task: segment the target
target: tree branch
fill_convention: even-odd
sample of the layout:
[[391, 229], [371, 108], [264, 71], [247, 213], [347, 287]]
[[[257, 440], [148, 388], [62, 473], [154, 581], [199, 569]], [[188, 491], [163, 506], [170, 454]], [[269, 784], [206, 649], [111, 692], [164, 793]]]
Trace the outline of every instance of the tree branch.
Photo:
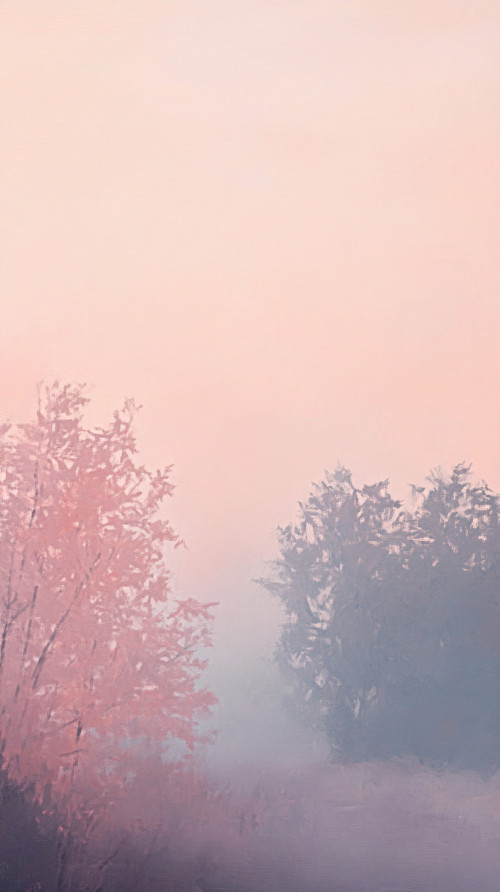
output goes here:
[[56, 623], [50, 636], [44, 646], [33, 672], [33, 680], [32, 689], [35, 690], [38, 685], [40, 675], [46, 660], [48, 653], [58, 634], [60, 629], [70, 614], [73, 608], [77, 602], [85, 586], [90, 580], [92, 572], [100, 560], [101, 552], [99, 552], [92, 566], [78, 585], [75, 590], [74, 595], [67, 608]]

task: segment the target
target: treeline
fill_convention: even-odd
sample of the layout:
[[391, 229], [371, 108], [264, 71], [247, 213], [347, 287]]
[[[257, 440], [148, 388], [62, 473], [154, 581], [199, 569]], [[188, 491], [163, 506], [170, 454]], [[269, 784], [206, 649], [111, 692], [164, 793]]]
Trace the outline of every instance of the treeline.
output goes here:
[[485, 482], [473, 483], [469, 466], [458, 464], [449, 476], [439, 469], [430, 474], [423, 486], [412, 486], [408, 504], [392, 498], [388, 481], [355, 487], [350, 470], [340, 467], [315, 486], [295, 522], [280, 530], [280, 555], [262, 584], [283, 602], [287, 616], [276, 655], [288, 681], [288, 699], [292, 710], [327, 736], [333, 756], [348, 761], [413, 756], [430, 765], [475, 769], [488, 775], [500, 768], [500, 500]]
[[[201, 683], [205, 661], [199, 656], [211, 644], [212, 608], [191, 598], [173, 599], [165, 553], [182, 543], [164, 515], [164, 500], [172, 495], [171, 467], [151, 472], [139, 462], [134, 431], [135, 405], [129, 399], [107, 427], [88, 429], [83, 418], [87, 400], [83, 386], [56, 385], [40, 389], [35, 422], [0, 426], [0, 889], [24, 892], [113, 892], [117, 890], [208, 890], [228, 882], [232, 892], [244, 887], [230, 868], [232, 851], [274, 862], [265, 840], [301, 833], [304, 809], [287, 782], [276, 788], [257, 785], [247, 799], [208, 783], [197, 770], [197, 756], [211, 739], [203, 729], [216, 699]], [[345, 467], [325, 476], [301, 507], [297, 520], [279, 531], [280, 553], [262, 584], [283, 602], [287, 615], [277, 651], [289, 708], [330, 742], [332, 758], [340, 763], [416, 758], [430, 767], [472, 769], [489, 778], [500, 766], [500, 501], [485, 482], [473, 483], [469, 467], [458, 464], [449, 476], [436, 470], [405, 504], [391, 497], [388, 480], [358, 487]]]

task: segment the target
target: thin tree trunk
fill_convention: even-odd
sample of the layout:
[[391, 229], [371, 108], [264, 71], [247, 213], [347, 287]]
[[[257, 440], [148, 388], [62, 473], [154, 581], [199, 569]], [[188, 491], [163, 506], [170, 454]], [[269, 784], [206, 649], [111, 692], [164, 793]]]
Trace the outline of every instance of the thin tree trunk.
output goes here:
[[67, 619], [78, 600], [84, 588], [90, 580], [92, 572], [97, 565], [102, 554], [99, 552], [92, 566], [81, 581], [76, 588], [72, 600], [55, 625], [52, 632], [44, 646], [33, 672], [33, 680], [32, 687], [34, 691], [37, 688], [41, 672], [45, 663], [49, 651], [66, 619]]

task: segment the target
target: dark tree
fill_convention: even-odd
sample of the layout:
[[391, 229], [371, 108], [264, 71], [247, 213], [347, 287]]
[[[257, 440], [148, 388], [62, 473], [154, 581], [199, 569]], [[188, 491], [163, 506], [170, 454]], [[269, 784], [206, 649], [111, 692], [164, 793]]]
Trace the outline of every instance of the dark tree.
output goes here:
[[389, 495], [388, 480], [357, 489], [345, 467], [327, 475], [301, 507], [297, 523], [279, 529], [280, 555], [263, 585], [282, 600], [286, 613], [277, 658], [290, 682], [291, 699], [307, 723], [326, 732], [334, 754], [343, 759], [362, 759], [412, 755], [432, 764], [450, 764], [490, 771], [500, 766], [500, 552], [499, 499], [484, 482], [474, 486], [467, 465], [457, 465], [449, 478], [439, 470], [430, 474], [424, 487], [412, 487], [411, 505], [404, 506]]

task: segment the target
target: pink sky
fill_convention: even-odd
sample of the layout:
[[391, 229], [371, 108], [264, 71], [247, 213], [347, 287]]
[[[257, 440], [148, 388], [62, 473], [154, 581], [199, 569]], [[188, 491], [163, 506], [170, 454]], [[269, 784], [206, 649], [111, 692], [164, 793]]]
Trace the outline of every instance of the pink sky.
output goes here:
[[400, 494], [407, 482], [420, 481], [431, 466], [471, 459], [478, 475], [500, 490], [498, 389], [500, 357], [499, 244], [500, 5], [494, 0], [348, 0], [197, 0], [1, 1], [1, 243], [0, 416], [22, 419], [34, 412], [36, 381], [58, 377], [90, 383], [94, 418], [101, 420], [129, 394], [144, 405], [139, 427], [143, 452], [150, 464], [174, 463], [177, 489], [170, 511], [191, 549], [179, 558], [178, 584], [196, 595], [222, 598], [226, 625], [254, 615], [264, 601], [248, 581], [274, 553], [273, 528], [289, 520], [312, 483], [340, 460], [352, 468], [359, 483], [390, 476]]

